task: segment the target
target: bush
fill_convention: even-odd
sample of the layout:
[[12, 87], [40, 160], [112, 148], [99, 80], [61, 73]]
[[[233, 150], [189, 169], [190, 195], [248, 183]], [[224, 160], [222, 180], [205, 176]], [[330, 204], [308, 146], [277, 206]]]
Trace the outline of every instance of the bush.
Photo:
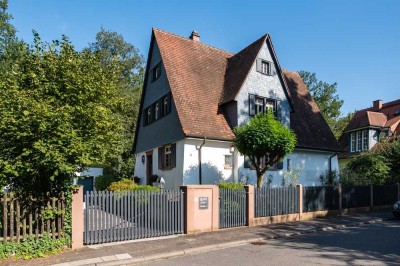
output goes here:
[[384, 157], [377, 153], [365, 153], [355, 158], [346, 165], [341, 174], [341, 183], [345, 185], [367, 185], [371, 184], [378, 185], [386, 184], [388, 182], [389, 174], [390, 169], [386, 162]]
[[137, 191], [156, 191], [161, 190], [157, 187], [148, 185], [135, 185], [134, 189], [132, 190]]
[[320, 179], [323, 186], [331, 186], [336, 185], [338, 184], [339, 176], [338, 172], [335, 170], [326, 170], [325, 172], [320, 175]]
[[117, 178], [113, 177], [115, 176], [107, 175], [103, 175], [95, 178], [94, 186], [97, 191], [102, 191], [107, 189], [111, 184], [112, 183], [117, 181]]
[[222, 182], [218, 184], [219, 188], [222, 189], [244, 189], [244, 187], [245, 185], [240, 183], [236, 184], [237, 183], [232, 183]]
[[136, 185], [134, 184], [133, 180], [132, 180], [124, 178], [119, 181], [113, 182], [107, 187], [107, 190], [112, 191], [130, 191], [134, 189]]
[[135, 184], [132, 180], [128, 179], [122, 179], [119, 181], [111, 183], [107, 190], [112, 191], [116, 191], [120, 192], [124, 191], [158, 191], [159, 189], [160, 188], [148, 185], [139, 185]]

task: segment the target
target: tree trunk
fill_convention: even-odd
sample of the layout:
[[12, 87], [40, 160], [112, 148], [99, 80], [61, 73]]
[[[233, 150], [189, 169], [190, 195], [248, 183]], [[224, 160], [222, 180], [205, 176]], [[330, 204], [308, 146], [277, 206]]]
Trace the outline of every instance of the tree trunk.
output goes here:
[[263, 180], [263, 174], [261, 173], [262, 172], [257, 170], [256, 173], [257, 171], [257, 188], [262, 188]]

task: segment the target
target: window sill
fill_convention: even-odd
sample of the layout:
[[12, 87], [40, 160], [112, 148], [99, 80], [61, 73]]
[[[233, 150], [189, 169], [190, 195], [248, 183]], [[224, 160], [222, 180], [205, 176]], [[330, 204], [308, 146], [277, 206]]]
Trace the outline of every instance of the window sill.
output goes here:
[[233, 168], [230, 166], [224, 166], [225, 171], [226, 170], [229, 170]]

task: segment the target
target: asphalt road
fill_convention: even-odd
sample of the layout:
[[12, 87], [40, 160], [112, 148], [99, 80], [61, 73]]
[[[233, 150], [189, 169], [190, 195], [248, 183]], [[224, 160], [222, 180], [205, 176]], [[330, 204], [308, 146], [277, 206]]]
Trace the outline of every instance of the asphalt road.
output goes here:
[[321, 232], [286, 238], [273, 240], [268, 240], [264, 243], [257, 243], [263, 245], [250, 244], [226, 249], [191, 255], [178, 257], [152, 262], [141, 264], [154, 266], [169, 265], [177, 266], [182, 265], [219, 265], [223, 266], [242, 265], [400, 265], [400, 220], [391, 220], [377, 224], [373, 224], [339, 230]]

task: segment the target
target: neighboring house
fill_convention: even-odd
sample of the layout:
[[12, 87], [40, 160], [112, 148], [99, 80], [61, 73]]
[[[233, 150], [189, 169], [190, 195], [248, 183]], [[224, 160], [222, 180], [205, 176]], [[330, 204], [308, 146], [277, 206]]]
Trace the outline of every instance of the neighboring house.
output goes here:
[[378, 142], [380, 138], [393, 136], [400, 134], [400, 99], [391, 102], [383, 103], [382, 100], [375, 100], [372, 107], [355, 112], [354, 116], [345, 129], [339, 140], [344, 152], [339, 155], [339, 161], [340, 167], [344, 167], [352, 158], [360, 154], [361, 152], [369, 150]]
[[222, 181], [256, 183], [256, 175], [248, 160], [234, 149], [233, 142], [234, 135], [232, 129], [258, 113], [272, 109], [279, 120], [293, 130], [297, 136], [297, 143], [295, 151], [265, 173], [265, 179], [272, 185], [280, 185], [283, 177], [300, 171], [299, 182], [308, 185], [320, 185], [320, 175], [330, 169], [334, 170], [338, 169], [337, 154], [341, 148], [308, 91], [298, 73], [282, 70], [275, 53], [270, 36], [266, 34], [236, 54], [230, 53], [202, 43], [198, 34], [194, 31], [190, 37], [186, 38], [153, 28], [149, 51], [134, 147], [136, 156], [135, 175], [143, 179], [142, 183], [150, 184], [149, 177], [156, 174], [165, 179], [167, 189], [177, 188], [183, 184], [213, 184]]
[[96, 177], [103, 175], [103, 168], [97, 167], [88, 167], [85, 171], [79, 172], [74, 173], [78, 177], [74, 179], [74, 184], [83, 186], [84, 193], [85, 195], [88, 190], [89, 192], [95, 190], [94, 184]]

